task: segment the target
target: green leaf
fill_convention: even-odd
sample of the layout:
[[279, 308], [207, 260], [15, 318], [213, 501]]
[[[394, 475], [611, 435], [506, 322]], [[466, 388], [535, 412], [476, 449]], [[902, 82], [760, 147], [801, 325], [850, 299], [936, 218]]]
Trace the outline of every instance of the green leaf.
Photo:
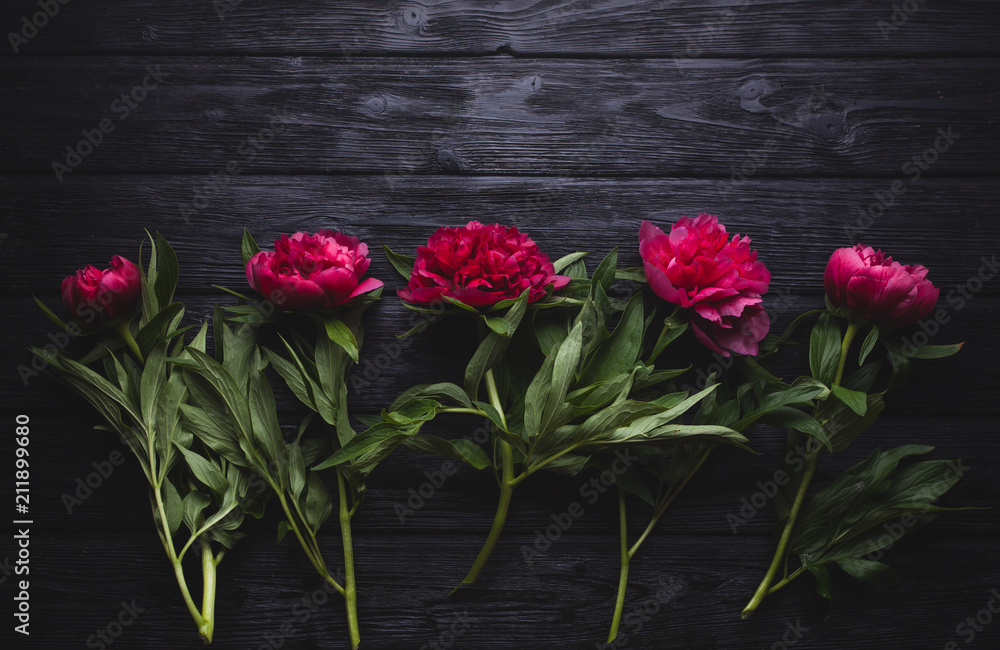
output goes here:
[[963, 343], [948, 345], [928, 345], [914, 348], [904, 347], [904, 351], [911, 357], [921, 359], [932, 359], [943, 358], [954, 355], [962, 349]]
[[[260, 358], [256, 344], [256, 328], [246, 324], [241, 324], [235, 332], [223, 323], [218, 329], [216, 341], [216, 348], [222, 350], [221, 362], [223, 366], [238, 386], [247, 386], [251, 374], [257, 371], [256, 360]], [[223, 316], [220, 309], [217, 317], [221, 323]]]
[[332, 497], [318, 474], [313, 472], [308, 475], [308, 487], [306, 492], [305, 511], [307, 522], [314, 534], [318, 531], [321, 525], [332, 514], [333, 502]]
[[799, 326], [809, 318], [817, 314], [823, 314], [828, 313], [826, 310], [817, 309], [807, 311], [795, 318], [789, 325], [775, 343], [770, 353], [771, 354], [777, 351], [792, 337]]
[[554, 272], [558, 274], [575, 262], [585, 257], [589, 253], [583, 252], [575, 252], [560, 258], [553, 263]]
[[179, 276], [179, 268], [176, 254], [164, 237], [158, 231], [154, 245], [157, 250], [157, 272], [154, 287], [159, 305], [164, 306], [168, 305], [172, 302]]
[[908, 375], [912, 365], [909, 356], [905, 354], [900, 343], [886, 338], [881, 339], [887, 350], [890, 363], [892, 367], [892, 374], [889, 381], [888, 390], [895, 390], [903, 385]]
[[59, 363], [71, 373], [88, 385], [87, 395], [92, 395], [96, 390], [118, 404], [137, 422], [143, 422], [139, 406], [131, 402], [120, 389], [116, 388], [112, 383], [91, 369], [79, 363], [65, 357], [59, 357]]
[[569, 388], [574, 378], [578, 367], [583, 346], [583, 323], [577, 323], [554, 355], [549, 355], [553, 360], [551, 375], [551, 381], [546, 388], [548, 388], [541, 419], [541, 431], [549, 430], [554, 424], [557, 416], [562, 408]]
[[275, 369], [299, 400], [313, 411], [317, 410], [309, 382], [309, 378], [305, 374], [304, 369], [289, 361], [267, 348], [261, 348], [269, 363]]
[[384, 245], [383, 249], [389, 261], [397, 272], [404, 278], [408, 280], [411, 276], [416, 261], [416, 257], [405, 256], [393, 252], [388, 246]]
[[359, 352], [358, 343], [354, 334], [351, 330], [341, 319], [335, 318], [324, 319], [325, 330], [328, 338], [345, 350], [352, 360], [357, 364], [359, 360]]
[[168, 530], [170, 535], [174, 535], [184, 519], [185, 509], [183, 502], [176, 488], [170, 480], [164, 480], [161, 489], [162, 498], [167, 521]]
[[844, 388], [863, 393], [868, 393], [874, 385], [883, 364], [883, 360], [877, 359], [862, 366], [852, 373], [841, 383]]
[[610, 292], [615, 279], [618, 257], [618, 247], [612, 249], [609, 253], [599, 265], [592, 277], [593, 286], [599, 285], [603, 288], [605, 293]]
[[509, 335], [501, 336], [494, 331], [490, 331], [479, 346], [467, 366], [464, 379], [464, 387], [467, 393], [475, 399], [477, 395], [479, 386], [486, 371], [492, 369], [506, 350], [513, 334], [525, 314], [527, 305], [528, 293], [527, 289], [510, 308], [502, 318], [509, 323]]
[[144, 323], [156, 316], [163, 306], [159, 302], [155, 288], [158, 271], [157, 256], [157, 249], [154, 238], [146, 231], [151, 244], [151, 254], [148, 269], [143, 269], [142, 250], [146, 242], [141, 243], [139, 262], [138, 266], [142, 280], [141, 295], [143, 317], [140, 322]]
[[656, 359], [667, 346], [683, 334], [689, 328], [689, 323], [680, 316], [671, 315], [664, 320], [664, 327], [648, 359]]
[[221, 404], [227, 414], [227, 418], [231, 418], [238, 432], [242, 432], [241, 438], [250, 439], [253, 435], [253, 424], [246, 394], [236, 384], [232, 377], [221, 364], [205, 354], [189, 348], [187, 352], [192, 355], [193, 359], [198, 366], [199, 376], [203, 377], [221, 398]]
[[185, 495], [183, 502], [183, 520], [192, 533], [196, 532], [200, 528], [203, 521], [202, 512], [212, 501], [211, 497], [197, 490], [192, 490]]
[[472, 441], [463, 439], [449, 440], [433, 436], [416, 435], [402, 439], [402, 444], [411, 450], [448, 456], [462, 461], [477, 469], [483, 469], [491, 465], [489, 458], [483, 450]]
[[289, 480], [292, 496], [297, 500], [306, 486], [306, 467], [301, 447], [297, 441], [287, 444], [289, 468]]
[[630, 267], [617, 270], [615, 276], [617, 280], [622, 280], [644, 284], [648, 283], [645, 273], [644, 267]]
[[836, 412], [825, 422], [824, 427], [833, 445], [834, 452], [839, 452], [851, 444], [858, 436], [866, 431], [874, 424], [885, 407], [885, 403], [881, 394], [876, 393], [867, 395], [865, 416], [859, 416], [848, 408]]
[[606, 380], [631, 368], [637, 360], [642, 346], [643, 316], [643, 297], [641, 293], [637, 293], [632, 296], [619, 322], [609, 338], [604, 342], [591, 359], [583, 373], [580, 383], [591, 384]]
[[832, 443], [820, 422], [811, 416], [797, 409], [785, 406], [780, 406], [767, 413], [761, 420], [768, 424], [790, 428], [813, 436], [832, 451]]
[[934, 460], [915, 463], [896, 472], [893, 478], [893, 484], [885, 498], [885, 507], [893, 508], [909, 504], [931, 504], [941, 497], [959, 481], [964, 472], [960, 461]]
[[589, 455], [566, 454], [547, 463], [545, 467], [547, 470], [570, 476], [575, 476], [585, 468], [590, 459]]
[[[646, 483], [641, 480], [636, 472], [625, 471], [625, 472], [615, 474], [616, 477], [615, 484], [630, 493], [634, 494], [651, 506], [656, 506], [655, 496]], [[609, 471], [614, 471], [609, 467], [603, 465]]]
[[33, 295], [34, 301], [47, 317], [62, 330], [69, 331], [69, 329], [65, 323], [46, 305], [36, 296]]
[[408, 401], [400, 410], [390, 412], [386, 411], [381, 412], [383, 420], [393, 425], [402, 426], [426, 422], [434, 418], [440, 405], [440, 403], [432, 399], [417, 399]]
[[166, 380], [166, 364], [165, 359], [166, 343], [159, 343], [149, 354], [146, 358], [146, 362], [141, 377], [140, 391], [143, 421], [148, 425], [154, 423], [154, 414], [158, 403], [160, 390]]
[[283, 520], [278, 523], [277, 538], [276, 542], [280, 544], [280, 543], [287, 534], [293, 530], [288, 521]]
[[817, 594], [825, 599], [829, 600], [833, 600], [829, 572], [823, 565], [811, 565], [807, 568], [815, 577], [817, 582], [816, 587]]
[[174, 329], [173, 322], [179, 317], [183, 315], [184, 307], [182, 303], [172, 303], [165, 306], [143, 326], [135, 337], [136, 342], [145, 357], [156, 344], [166, 340], [166, 333]]
[[275, 400], [273, 392], [263, 371], [258, 371], [250, 380], [248, 400], [252, 427], [252, 434], [258, 445], [265, 453], [268, 459], [276, 469], [281, 483], [284, 484], [288, 474], [287, 461], [285, 457], [285, 444], [277, 417]]
[[[578, 285], [581, 289], [585, 287], [589, 288], [590, 281], [588, 279], [586, 266], [582, 258], [573, 261], [565, 266], [561, 274], [580, 281]], [[566, 289], [574, 288], [574, 282], [571, 282]]]
[[879, 336], [879, 329], [877, 325], [873, 325], [871, 330], [870, 330], [863, 343], [859, 356], [859, 366], [864, 364], [865, 360], [871, 352], [878, 340]]
[[859, 416], [864, 416], [867, 411], [867, 394], [845, 388], [834, 384], [831, 388], [831, 392], [846, 405]]
[[462, 388], [453, 383], [441, 382], [442, 383], [416, 385], [400, 394], [388, 409], [390, 411], [396, 411], [412, 400], [428, 398], [434, 399], [441, 398], [446, 398], [466, 408], [473, 408], [473, 402]]
[[483, 316], [483, 320], [489, 328], [491, 330], [497, 334], [504, 337], [509, 337], [511, 333], [511, 327], [509, 322], [503, 318]]
[[443, 301], [448, 303], [468, 313], [473, 314], [478, 316], [480, 313], [477, 308], [467, 304], [453, 297], [445, 295], [446, 296], [442, 296]]
[[363, 455], [388, 445], [394, 446], [399, 444], [399, 440], [392, 439], [397, 436], [401, 438], [404, 434], [398, 428], [388, 424], [374, 426], [358, 434], [325, 460], [311, 469], [315, 471], [321, 470], [351, 461]]
[[767, 410], [774, 407], [792, 404], [809, 405], [815, 400], [825, 400], [829, 393], [829, 388], [821, 382], [810, 377], [800, 377], [795, 380], [789, 388], [778, 392], [767, 394], [761, 402], [760, 410]]
[[826, 385], [832, 384], [839, 364], [842, 340], [841, 328], [837, 319], [829, 313], [822, 314], [813, 329], [810, 338], [810, 344], [809, 359], [812, 376]]
[[229, 486], [227, 478], [217, 466], [207, 459], [197, 453], [178, 445], [174, 445], [183, 455], [187, 465], [197, 479], [210, 489], [213, 494], [220, 497], [225, 494]]
[[222, 399], [206, 382], [191, 377], [189, 373], [185, 373], [184, 378], [192, 397], [202, 408], [182, 403], [179, 408], [187, 420], [190, 430], [211, 449], [233, 464], [243, 467], [248, 467], [248, 460], [239, 442], [240, 436]]
[[242, 257], [243, 267], [245, 268], [251, 258], [261, 250], [251, 234], [247, 229], [244, 229], [242, 240]]
[[834, 539], [843, 539], [842, 532], [861, 520], [870, 510], [870, 500], [884, 497], [891, 485], [891, 476], [902, 459], [909, 456], [927, 454], [933, 448], [919, 445], [906, 445], [887, 451], [876, 450], [868, 458], [846, 470], [831, 484], [812, 497], [807, 506], [792, 538], [790, 548], [799, 555], [815, 555], [821, 553]]
[[550, 315], [543, 312], [536, 311], [533, 316], [532, 323], [532, 331], [538, 344], [539, 348], [543, 355], [547, 356], [565, 339], [568, 334], [568, 329], [565, 320], [561, 318], [555, 318]]
[[863, 582], [870, 583], [875, 583], [890, 584], [899, 582], [892, 568], [885, 564], [874, 561], [854, 558], [837, 560], [836, 563], [840, 568], [853, 577]]

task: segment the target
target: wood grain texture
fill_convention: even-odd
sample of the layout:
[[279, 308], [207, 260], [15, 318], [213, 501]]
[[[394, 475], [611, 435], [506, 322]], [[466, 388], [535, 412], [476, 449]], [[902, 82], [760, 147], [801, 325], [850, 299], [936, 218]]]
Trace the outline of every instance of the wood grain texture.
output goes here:
[[[682, 215], [717, 214], [730, 232], [749, 235], [772, 274], [772, 298], [782, 300], [789, 314], [799, 309], [795, 299], [822, 295], [822, 273], [832, 249], [863, 241], [886, 250], [905, 263], [919, 262], [931, 269], [931, 278], [943, 288], [966, 282], [1000, 251], [1000, 222], [991, 214], [1000, 198], [1000, 184], [995, 177], [976, 179], [907, 178], [877, 179], [749, 179], [745, 181], [694, 179], [609, 179], [386, 176], [240, 176], [229, 185], [206, 188], [209, 176], [74, 176], [64, 182], [33, 176], [0, 176], [4, 198], [6, 239], [0, 249], [4, 278], [0, 293], [41, 294], [55, 291], [64, 276], [86, 264], [109, 259], [113, 254], [136, 255], [146, 229], [162, 232], [178, 252], [182, 269], [179, 289], [185, 294], [205, 295], [217, 283], [242, 291], [246, 283], [239, 255], [242, 232], [247, 228], [264, 248], [282, 233], [327, 228], [341, 229], [368, 242], [373, 262], [370, 273], [394, 287], [402, 283], [380, 249], [384, 245], [409, 255], [438, 227], [461, 225], [472, 219], [515, 225], [533, 237], [552, 259], [580, 250], [591, 251], [591, 270], [612, 247], [618, 247], [623, 266], [639, 266], [638, 227], [646, 218], [666, 229]], [[993, 279], [980, 286], [976, 296], [1000, 295], [1000, 283]], [[204, 209], [188, 214], [199, 194], [205, 197]], [[50, 266], [35, 263], [45, 255], [59, 262]], [[892, 192], [896, 179], [903, 183], [902, 192]]]
[[[108, 0], [68, 4], [37, 37], [19, 47], [19, 54], [87, 53], [136, 54], [185, 53], [292, 53], [349, 57], [392, 54], [409, 56], [484, 55], [505, 52], [527, 57], [545, 56], [678, 58], [732, 56], [895, 56], [939, 54], [998, 53], [1000, 25], [993, 3], [982, 0], [960, 0], [902, 5], [888, 0], [846, 0], [835, 5], [767, 0], [592, 1], [554, 0], [477, 1], [471, 0], [346, 0], [302, 0], [280, 8], [257, 0], [135, 0], [125, 5]], [[38, 11], [35, 1], [19, 0], [7, 3], [0, 12], [0, 24], [18, 27], [22, 16]]]
[[[805, 577], [771, 599], [746, 623], [737, 619], [774, 549], [770, 503], [734, 531], [730, 520], [774, 474], [784, 451], [784, 432], [759, 426], [750, 434], [757, 454], [720, 448], [670, 510], [632, 564], [621, 648], [783, 648], [799, 630], [794, 648], [986, 648], [1000, 646], [1000, 625], [988, 608], [1000, 589], [1000, 451], [996, 341], [1000, 340], [1000, 284], [989, 275], [1000, 245], [998, 198], [1000, 4], [981, 0], [929, 1], [642, 0], [382, 1], [157, 0], [68, 2], [16, 51], [10, 40], [39, 9], [38, 0], [13, 0], [0, 8], [7, 43], [0, 58], [0, 299], [4, 307], [0, 328], [0, 484], [13, 485], [13, 417], [24, 412], [32, 418], [32, 639], [11, 632], [16, 528], [0, 516], [0, 591], [5, 595], [0, 645], [13, 648], [102, 647], [94, 636], [134, 603], [137, 615], [112, 648], [201, 648], [153, 529], [142, 472], [129, 456], [106, 477], [90, 476], [123, 449], [82, 401], [43, 376], [22, 382], [18, 366], [31, 363], [25, 348], [59, 339], [30, 296], [57, 307], [59, 282], [74, 269], [122, 253], [135, 257], [145, 229], [163, 231], [178, 252], [189, 323], [202, 320], [223, 297], [210, 286], [246, 287], [237, 252], [243, 227], [265, 245], [280, 233], [336, 227], [363, 238], [372, 247], [371, 275], [399, 285], [379, 245], [409, 253], [437, 227], [474, 219], [518, 225], [553, 257], [589, 249], [593, 264], [615, 245], [624, 264], [637, 266], [636, 231], [644, 218], [666, 226], [682, 214], [717, 213], [731, 231], [749, 235], [772, 272], [771, 307], [777, 329], [822, 300], [822, 272], [830, 250], [861, 240], [931, 269], [947, 319], [931, 342], [968, 341], [955, 358], [917, 363], [910, 385], [892, 396], [880, 423], [844, 452], [821, 463], [815, 489], [876, 449], [912, 442], [934, 445], [933, 458], [961, 458], [969, 469], [943, 504], [993, 508], [950, 514], [894, 545], [885, 558], [903, 580], [896, 586], [861, 586], [835, 571], [832, 612]], [[490, 474], [462, 467], [417, 508], [408, 502], [443, 459], [400, 451], [374, 473], [355, 524], [362, 648], [602, 648], [617, 579], [617, 510], [611, 490], [590, 503], [579, 490], [594, 476], [535, 476], [516, 491], [506, 532], [476, 587], [445, 597], [466, 571], [489, 527], [498, 491]], [[326, 592], [292, 540], [275, 545], [278, 512], [272, 507], [221, 565], [216, 648], [346, 648], [344, 604]], [[375, 413], [413, 382], [459, 379], [473, 344], [461, 321], [445, 322], [395, 348], [411, 316], [389, 292], [370, 313], [361, 369], [374, 383], [349, 395], [355, 413]], [[575, 501], [585, 513], [530, 564], [524, 552]], [[53, 166], [104, 120], [112, 128], [58, 181]], [[695, 377], [716, 362], [690, 341], [673, 348], [670, 365], [692, 365]], [[476, 419], [456, 416], [427, 431], [447, 438], [469, 435]], [[303, 414], [294, 399], [279, 391], [280, 420], [290, 435]], [[330, 565], [338, 566], [339, 535], [329, 522], [320, 539]], [[630, 500], [629, 531], [638, 536], [649, 509]], [[800, 353], [777, 369], [788, 378], [808, 367]], [[79, 481], [97, 483], [80, 503], [69, 503]], [[974, 294], [960, 305], [952, 293], [959, 285]]]
[[[39, 443], [34, 450], [35, 460], [49, 470], [53, 476], [34, 490], [32, 510], [39, 530], [49, 534], [126, 533], [153, 529], [141, 468], [124, 445], [107, 433], [90, 429], [98, 420], [77, 400], [68, 401], [62, 414], [27, 405], [20, 410], [32, 415]], [[367, 497], [354, 522], [359, 535], [432, 535], [478, 539], [488, 532], [499, 488], [490, 473], [462, 465], [426, 498], [416, 498], [422, 488], [429, 492], [427, 473], [439, 472], [448, 459], [401, 450], [389, 458], [369, 477]], [[747, 501], [780, 469], [785, 451], [785, 430], [759, 425], [749, 432], [755, 454], [735, 449], [718, 449], [671, 509], [657, 530], [668, 535], [739, 538], [770, 535], [773, 514], [768, 506], [734, 530], [726, 516], [737, 515]], [[998, 490], [994, 483], [1000, 464], [992, 447], [982, 447], [984, 433], [997, 433], [994, 417], [906, 416], [907, 398], [889, 399], [894, 409], [844, 453], [824, 458], [817, 475], [816, 486], [829, 483], [846, 468], [864, 459], [878, 448], [886, 449], [912, 443], [936, 447], [929, 459], [963, 459], [956, 469], [964, 474], [961, 482], [943, 503], [954, 505], [990, 506]], [[532, 543], [535, 531], [551, 525], [550, 515], [565, 512], [574, 501], [582, 506], [585, 514], [573, 523], [574, 532], [615, 537], [618, 516], [615, 492], [592, 482], [600, 473], [589, 469], [574, 478], [543, 472], [517, 490], [504, 536]], [[956, 544], [969, 537], [995, 538], [1000, 532], [1000, 512], [984, 511], [943, 514], [938, 535], [950, 537]], [[452, 437], [466, 436], [481, 424], [475, 420], [443, 417], [426, 429], [430, 433]], [[280, 517], [280, 509], [273, 503], [263, 521], [249, 520], [243, 525], [250, 534], [273, 535]], [[650, 508], [633, 498], [630, 509], [633, 526], [640, 531], [650, 516]], [[280, 419], [292, 435], [302, 413], [283, 410]], [[332, 539], [337, 531], [333, 520], [324, 529]], [[0, 416], [10, 422], [16, 413], [6, 410]], [[473, 540], [466, 554], [474, 556]]]
[[[953, 546], [932, 535], [899, 542], [895, 566], [907, 581], [897, 586], [865, 587], [835, 579], [840, 596], [830, 617], [807, 581], [792, 585], [744, 623], [734, 615], [758, 579], [746, 566], [762, 564], [772, 547], [766, 539], [676, 538], [666, 534], [651, 538], [646, 557], [636, 556], [622, 630], [634, 648], [767, 648], [780, 641], [789, 623], [808, 629], [797, 648], [902, 647], [907, 639], [922, 639], [919, 647], [940, 646], [955, 638], [955, 626], [987, 605], [1000, 575], [995, 568], [983, 571], [983, 563], [996, 561], [996, 549], [991, 540], [969, 540], [966, 555], [936, 565], [915, 558], [951, 556]], [[359, 611], [365, 647], [416, 650], [466, 626], [454, 648], [597, 648], [609, 620], [614, 596], [613, 539], [607, 536], [577, 535], [570, 531], [541, 562], [525, 567], [517, 541], [501, 540], [494, 558], [495, 571], [484, 574], [479, 584], [448, 599], [445, 594], [463, 574], [470, 551], [468, 539], [421, 535], [358, 537]], [[126, 602], [139, 612], [118, 638], [118, 647], [167, 649], [200, 647], [174, 588], [173, 577], [151, 534], [82, 536], [68, 540], [39, 535], [36, 541], [38, 618], [63, 622], [40, 630], [31, 643], [46, 647], [84, 647], [89, 636], [117, 619]], [[290, 544], [275, 549], [271, 535], [247, 538], [220, 566], [218, 637], [211, 647], [242, 650], [279, 646], [283, 623], [291, 626], [285, 648], [342, 648], [345, 631], [343, 608], [337, 598], [328, 598], [311, 569]], [[975, 639], [987, 648], [998, 639], [998, 629], [990, 625]], [[323, 537], [321, 543], [335, 555], [337, 541]], [[67, 605], [79, 614], [66, 616]]]
[[[462, 384], [464, 368], [475, 349], [471, 323], [460, 316], [436, 324], [421, 335], [400, 341], [397, 337], [420, 322], [392, 296], [371, 308], [367, 322], [365, 355], [350, 388], [351, 407], [359, 412], [378, 412], [413, 384], [446, 381]], [[942, 361], [916, 363], [898, 414], [953, 416], [995, 414], [995, 362], [989, 342], [1000, 336], [1000, 305], [996, 299], [984, 296], [957, 310], [946, 310], [947, 322], [941, 321], [935, 336], [928, 339], [935, 344], [968, 342], [962, 353]], [[6, 299], [14, 311], [7, 321], [13, 332], [0, 343], [0, 351], [10, 362], [2, 370], [8, 398], [26, 407], [47, 409], [62, 391], [43, 374], [44, 368], [29, 351], [30, 346], [65, 345], [68, 352], [79, 351], [92, 344], [89, 339], [64, 339], [61, 332], [40, 313], [30, 296]], [[718, 371], [721, 365], [698, 344], [692, 335], [687, 335], [660, 360], [661, 367], [691, 367], [691, 371], [679, 379], [679, 386], [698, 386], [712, 370]], [[776, 305], [772, 313], [776, 331], [783, 330], [800, 312], [823, 307], [821, 296]], [[197, 325], [211, 317], [213, 300], [228, 305], [236, 302], [216, 295], [208, 299], [184, 298], [188, 307], [187, 324]], [[808, 364], [804, 347], [800, 353], [792, 352], [774, 370], [786, 379], [805, 374]], [[271, 330], [261, 330], [261, 341], [275, 350], [283, 349]], [[298, 407], [294, 398], [282, 397], [281, 406], [288, 411]], [[59, 297], [48, 295], [45, 302], [57, 307]], [[658, 317], [666, 317], [671, 310], [659, 305]], [[983, 381], [959, 382], [960, 377], [979, 377]], [[906, 332], [907, 338], [914, 338], [919, 328]], [[938, 321], [927, 319], [928, 332]], [[649, 299], [651, 310], [657, 307], [655, 298]], [[75, 401], [75, 409], [85, 408], [83, 402]]]
[[[911, 173], [993, 175], [1000, 136], [995, 100], [1000, 87], [992, 59], [962, 59], [960, 76], [951, 60], [696, 60], [681, 70], [668, 61], [645, 60], [383, 59], [345, 62], [318, 58], [36, 57], [5, 59], [0, 69], [10, 92], [0, 102], [0, 172], [56, 174], [55, 162], [66, 166], [59, 177], [94, 172], [223, 173], [231, 162], [243, 173], [327, 173], [544, 175], [695, 176], [730, 179], [736, 171], [753, 176], [823, 175], [903, 177]], [[104, 121], [108, 132], [95, 148], [83, 137]], [[122, 93], [131, 93], [133, 109], [122, 103]]]

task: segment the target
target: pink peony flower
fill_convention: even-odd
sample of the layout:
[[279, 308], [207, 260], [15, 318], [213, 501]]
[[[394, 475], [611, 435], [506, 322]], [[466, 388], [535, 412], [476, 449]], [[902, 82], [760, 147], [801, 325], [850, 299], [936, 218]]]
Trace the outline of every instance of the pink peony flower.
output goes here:
[[824, 276], [824, 283], [827, 296], [833, 307], [849, 309], [861, 318], [882, 326], [900, 328], [913, 324], [928, 314], [937, 302], [939, 291], [926, 277], [928, 270], [920, 265], [902, 265], [881, 251], [862, 244], [858, 244], [851, 248], [841, 248], [834, 251], [827, 265]]
[[139, 269], [130, 261], [116, 254], [110, 262], [111, 268], [102, 270], [90, 265], [65, 278], [62, 283], [62, 296], [64, 305], [70, 313], [89, 324], [97, 317], [101, 322], [128, 315], [137, 303], [141, 289], [141, 275]]
[[398, 291], [399, 297], [408, 303], [430, 304], [447, 296], [473, 307], [493, 305], [503, 300], [519, 297], [525, 290], [529, 290], [529, 303], [544, 297], [548, 286], [558, 289], [565, 286], [571, 279], [566, 276], [556, 275], [552, 263], [531, 238], [519, 232], [516, 227], [507, 228], [498, 224], [485, 225], [476, 221], [471, 221], [464, 226], [455, 228], [444, 227], [439, 229], [430, 237], [426, 246], [417, 248], [417, 257], [407, 287]]
[[756, 259], [756, 251], [750, 249], [750, 238], [736, 235], [730, 240], [726, 231], [715, 216], [703, 213], [696, 218], [682, 217], [672, 227], [669, 235], [645, 220], [640, 229], [640, 254], [644, 262], [645, 274], [654, 293], [669, 302], [691, 310], [690, 322], [695, 335], [703, 345], [727, 357], [732, 352], [753, 355], [758, 353], [758, 344], [769, 331], [769, 317], [759, 305], [769, 286], [770, 274], [765, 265]]
[[356, 238], [332, 231], [320, 230], [314, 235], [299, 231], [290, 237], [286, 235], [275, 241], [275, 251], [260, 251], [247, 262], [246, 273], [250, 286], [264, 297], [272, 300], [284, 310], [306, 312], [332, 308], [349, 302], [361, 295], [383, 286], [382, 281], [371, 278], [360, 280], [369, 267], [368, 248]]

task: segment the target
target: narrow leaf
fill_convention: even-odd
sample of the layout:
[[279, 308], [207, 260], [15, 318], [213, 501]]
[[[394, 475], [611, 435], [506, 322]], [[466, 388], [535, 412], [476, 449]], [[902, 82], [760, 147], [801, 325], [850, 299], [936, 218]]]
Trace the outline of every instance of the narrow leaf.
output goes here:
[[877, 325], [873, 325], [871, 330], [870, 330], [863, 343], [859, 356], [859, 366], [864, 364], [866, 359], [873, 349], [878, 340], [879, 334], [879, 329]]

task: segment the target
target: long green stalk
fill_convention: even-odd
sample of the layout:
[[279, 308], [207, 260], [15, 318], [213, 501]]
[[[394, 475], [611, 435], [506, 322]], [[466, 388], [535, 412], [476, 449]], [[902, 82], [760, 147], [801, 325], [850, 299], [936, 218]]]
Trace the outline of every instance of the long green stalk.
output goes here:
[[[765, 576], [748, 604], [741, 613], [741, 619], [748, 619], [759, 606], [764, 598], [789, 582], [802, 572], [798, 570], [772, 587], [780, 569], [786, 564], [788, 548], [792, 534], [805, 499], [805, 495], [816, 470], [818, 458], [818, 450], [807, 454], [805, 468], [775, 554]], [[833, 383], [838, 386], [842, 379], [848, 352], [859, 327], [854, 321], [849, 323], [842, 342], [839, 363]]]
[[[501, 474], [500, 485], [501, 493], [491, 530], [472, 567], [460, 584], [452, 593], [464, 585], [474, 583], [488, 560], [497, 543], [504, 526], [515, 484], [514, 479], [514, 471], [513, 450], [510, 444], [498, 437], [497, 444], [500, 456]], [[499, 414], [502, 426], [506, 429], [506, 421], [492, 369], [485, 372], [485, 381], [491, 405], [496, 409]]]

